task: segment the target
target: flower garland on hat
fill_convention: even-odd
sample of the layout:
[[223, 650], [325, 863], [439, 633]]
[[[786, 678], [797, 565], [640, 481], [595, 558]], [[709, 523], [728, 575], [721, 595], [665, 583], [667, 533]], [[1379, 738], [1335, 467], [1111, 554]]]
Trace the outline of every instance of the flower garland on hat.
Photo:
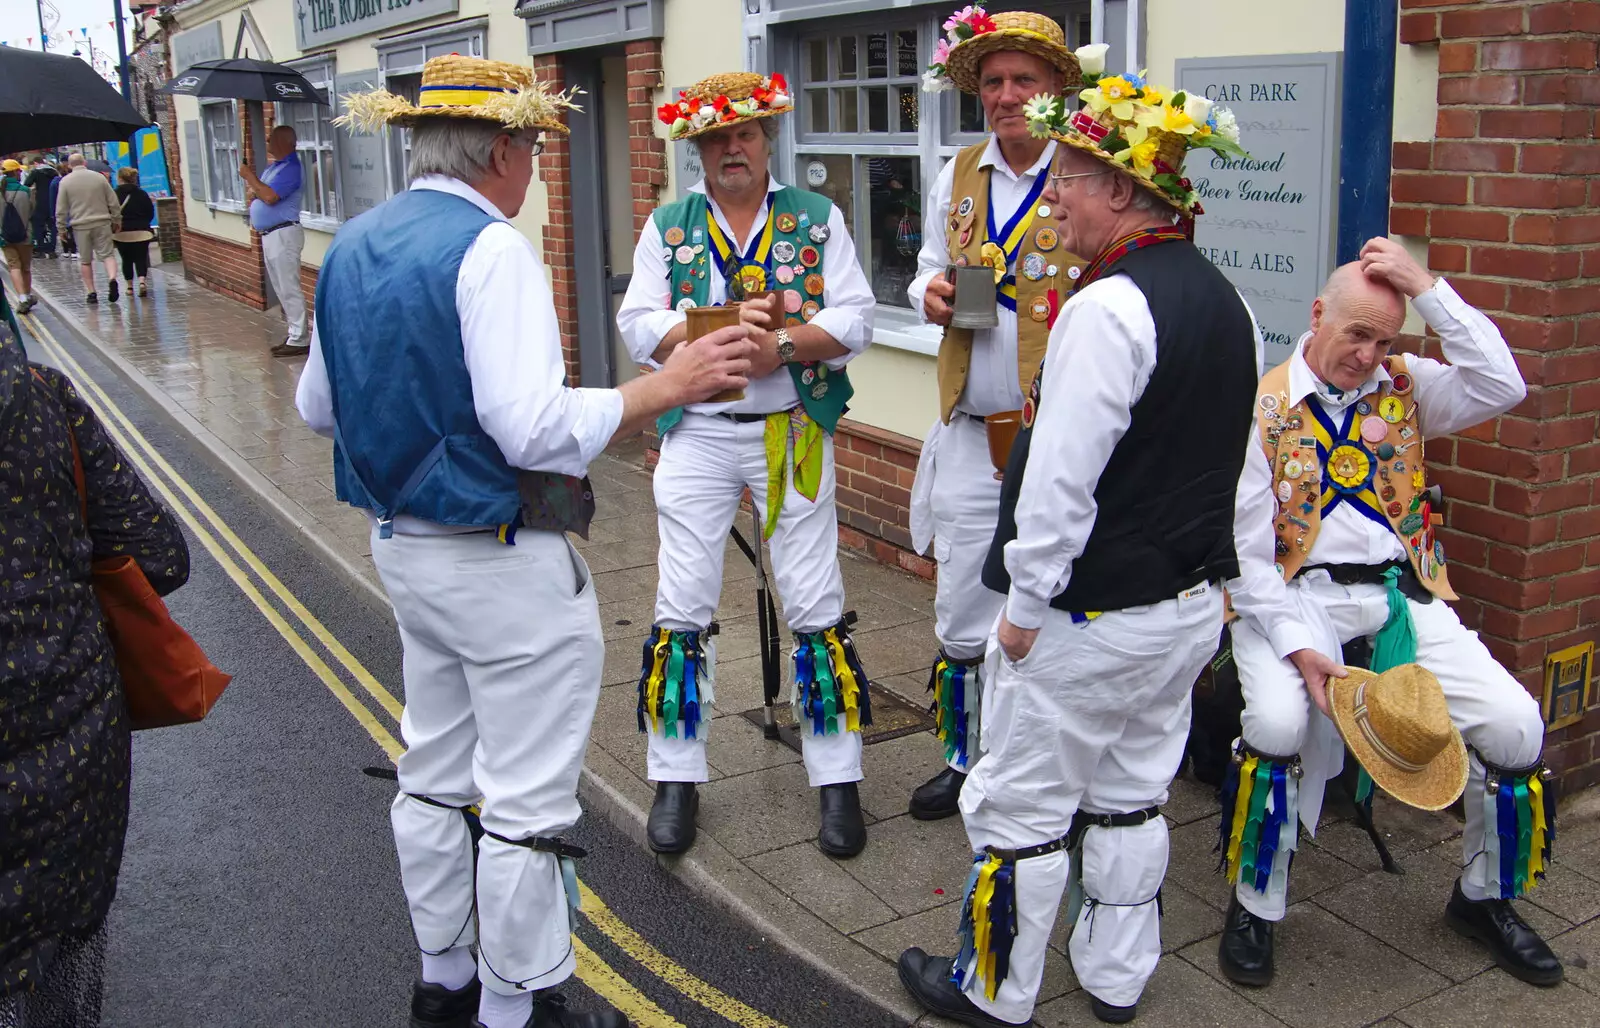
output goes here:
[[929, 65], [923, 76], [924, 91], [933, 92], [954, 88], [954, 82], [949, 78], [946, 67], [950, 51], [954, 46], [980, 35], [992, 33], [999, 27], [981, 6], [970, 5], [951, 15], [942, 25], [945, 35], [936, 42]]
[[1183, 162], [1189, 149], [1207, 149], [1231, 157], [1248, 157], [1239, 144], [1239, 131], [1235, 114], [1204, 97], [1182, 91], [1170, 91], [1148, 84], [1142, 74], [1103, 75], [1105, 44], [1097, 44], [1077, 50], [1087, 87], [1080, 94], [1084, 107], [1070, 113], [1061, 99], [1043, 93], [1029, 100], [1022, 109], [1032, 135], [1039, 138], [1058, 138], [1127, 172], [1190, 217], [1203, 214], [1190, 181], [1183, 176]]
[[730, 99], [724, 92], [707, 99], [692, 95], [687, 91], [680, 91], [678, 100], [661, 106], [657, 111], [658, 120], [669, 127], [669, 137], [674, 140], [697, 134], [717, 126], [788, 111], [793, 105], [789, 88], [782, 73], [775, 73], [752, 88], [748, 97], [741, 99]]

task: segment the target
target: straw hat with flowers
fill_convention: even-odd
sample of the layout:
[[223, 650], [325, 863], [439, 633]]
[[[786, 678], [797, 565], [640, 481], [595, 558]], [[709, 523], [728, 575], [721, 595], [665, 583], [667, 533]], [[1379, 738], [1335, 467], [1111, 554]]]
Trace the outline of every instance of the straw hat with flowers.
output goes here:
[[1049, 17], [1029, 12], [1007, 12], [989, 16], [983, 7], [969, 6], [954, 13], [943, 25], [946, 35], [935, 44], [929, 68], [924, 76], [924, 90], [939, 91], [953, 85], [964, 92], [976, 95], [979, 91], [979, 67], [983, 58], [998, 51], [1010, 50], [1028, 53], [1044, 60], [1060, 70], [1069, 89], [1076, 89], [1081, 75], [1079, 59], [1066, 45], [1065, 35], [1060, 25]]
[[711, 76], [680, 92], [678, 100], [661, 106], [657, 112], [658, 120], [669, 127], [669, 136], [673, 141], [692, 138], [707, 132], [753, 120], [770, 117], [792, 111], [793, 103], [786, 81], [781, 74], [765, 76], [752, 72], [731, 72]]
[[[1248, 157], [1240, 146], [1237, 122], [1231, 111], [1197, 95], [1163, 89], [1147, 83], [1143, 76], [1129, 73], [1111, 76], [1085, 71], [1080, 110], [1070, 111], [1063, 99], [1047, 95], [1036, 96], [1023, 106], [1033, 136], [1053, 138], [1099, 159], [1110, 167], [1125, 172], [1187, 217], [1203, 214], [1190, 181], [1183, 176], [1183, 163], [1188, 151], [1205, 148], [1230, 157]], [[1103, 65], [1103, 52], [1093, 64]]]
[[1443, 690], [1434, 675], [1415, 663], [1401, 664], [1380, 674], [1349, 667], [1345, 679], [1329, 678], [1327, 684], [1330, 711], [1345, 742], [1376, 785], [1398, 800], [1423, 810], [1438, 810], [1450, 805], [1465, 789], [1469, 764], [1463, 739], [1450, 717]]
[[579, 90], [553, 91], [536, 79], [532, 69], [514, 64], [452, 54], [428, 60], [423, 69], [419, 99], [416, 104], [382, 89], [342, 96], [346, 112], [334, 123], [372, 134], [386, 125], [412, 126], [430, 118], [466, 118], [493, 122], [509, 129], [569, 133], [561, 118], [564, 110], [579, 109], [573, 101]]

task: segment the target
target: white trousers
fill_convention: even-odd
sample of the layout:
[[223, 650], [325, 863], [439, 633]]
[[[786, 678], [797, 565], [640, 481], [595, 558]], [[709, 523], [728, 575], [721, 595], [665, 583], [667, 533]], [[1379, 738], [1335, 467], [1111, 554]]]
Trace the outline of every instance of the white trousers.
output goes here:
[[[921, 534], [930, 531], [938, 570], [935, 601], [936, 635], [943, 653], [958, 660], [982, 656], [1006, 597], [983, 586], [981, 575], [998, 522], [1001, 487], [990, 457], [985, 426], [981, 421], [956, 413], [948, 425], [936, 421], [925, 440], [913, 489], [913, 519]], [[969, 684], [964, 705], [968, 718], [981, 720], [981, 705], [971, 702], [976, 692]], [[955, 757], [948, 764], [959, 772], [969, 770]], [[914, 538], [914, 545], [925, 551], [927, 540]], [[969, 729], [969, 736], [978, 737], [978, 729]]]
[[[984, 754], [963, 786], [959, 803], [973, 850], [1026, 848], [1067, 834], [1076, 810], [1123, 814], [1164, 802], [1184, 751], [1190, 717], [1190, 688], [1214, 652], [1222, 621], [1222, 592], [1213, 584], [1194, 597], [1109, 613], [1078, 625], [1066, 613], [1050, 608], [1034, 647], [1021, 662], [1010, 662], [991, 638], [983, 699]], [[1161, 954], [1157, 892], [1167, 867], [1167, 827], [1160, 817], [1134, 828], [1088, 828], [1080, 858], [1084, 905], [1074, 926], [1070, 949], [1074, 971], [1084, 988], [1104, 1002], [1120, 1006], [1136, 1003]], [[1069, 855], [1058, 852], [1016, 862], [1017, 929], [1008, 976], [990, 1002], [976, 980], [967, 994], [982, 1009], [1006, 1021], [1020, 1022], [1030, 1018], [1038, 995], [1047, 944], [1069, 874]]]
[[474, 870], [469, 832], [461, 813], [413, 799], [411, 793], [456, 807], [480, 802], [483, 828], [512, 840], [560, 834], [577, 822], [581, 812], [575, 794], [599, 692], [604, 651], [593, 585], [583, 560], [562, 533], [523, 531], [513, 547], [500, 544], [492, 534], [378, 537], [374, 529], [371, 552], [396, 614], [402, 643], [406, 701], [401, 727], [407, 750], [399, 759], [399, 793], [391, 812], [402, 876], [417, 942], [424, 952], [435, 953], [473, 942], [476, 913], [480, 976], [486, 988], [507, 995], [550, 987], [572, 975], [575, 965], [568, 920], [568, 901], [556, 857], [483, 836]]
[[[1544, 727], [1537, 701], [1494, 659], [1474, 632], [1465, 628], [1450, 605], [1437, 599], [1427, 605], [1407, 600], [1416, 631], [1417, 661], [1439, 679], [1454, 723], [1468, 744], [1490, 762], [1503, 767], [1524, 767], [1536, 761], [1542, 751]], [[1314, 835], [1327, 779], [1341, 771], [1345, 748], [1330, 720], [1312, 708], [1304, 683], [1293, 663], [1276, 655], [1271, 644], [1251, 619], [1242, 617], [1232, 624], [1233, 649], [1246, 705], [1242, 715], [1242, 739], [1254, 750], [1277, 756], [1301, 755], [1305, 770], [1299, 793], [1300, 821]], [[1388, 618], [1387, 589], [1376, 584], [1338, 585], [1323, 571], [1311, 571], [1292, 580], [1287, 587], [1304, 623], [1312, 627], [1318, 651], [1339, 662], [1343, 643], [1376, 634]], [[1462, 888], [1468, 899], [1487, 898], [1484, 886], [1490, 871], [1482, 852], [1483, 829], [1481, 804], [1468, 803], [1464, 842]], [[1236, 890], [1241, 904], [1259, 917], [1279, 921], [1286, 911], [1287, 876], [1276, 876], [1265, 893], [1241, 881]], [[1469, 796], [1482, 793], [1482, 768], [1475, 760], [1467, 788]]]
[[[681, 422], [664, 437], [653, 483], [660, 539], [655, 624], [673, 630], [703, 630], [712, 620], [720, 598], [725, 552], [744, 489], [748, 487], [764, 524], [767, 500], [767, 472], [763, 422], [737, 423], [727, 418], [686, 412]], [[794, 632], [816, 632], [836, 625], [843, 615], [844, 587], [839, 562], [833, 439], [825, 440], [821, 480], [815, 502], [795, 491], [791, 467], [776, 529], [769, 542], [772, 576], [786, 622]], [[802, 751], [811, 786], [860, 781], [862, 744], [859, 731], [817, 736], [802, 730]], [[655, 731], [648, 733], [647, 773], [652, 781], [706, 782], [709, 778], [706, 731], [709, 714], [696, 739], [665, 738]]]
[[269, 233], [262, 237], [263, 259], [267, 276], [280, 302], [287, 327], [287, 342], [291, 345], [306, 345], [308, 341], [307, 310], [300, 278], [301, 257], [304, 245], [304, 230], [298, 224]]

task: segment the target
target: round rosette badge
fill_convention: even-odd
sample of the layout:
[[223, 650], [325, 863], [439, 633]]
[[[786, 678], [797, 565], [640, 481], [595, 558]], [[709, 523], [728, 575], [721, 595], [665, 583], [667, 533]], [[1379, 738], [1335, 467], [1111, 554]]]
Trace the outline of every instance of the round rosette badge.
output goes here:
[[1336, 490], [1342, 493], [1355, 493], [1369, 486], [1373, 478], [1374, 462], [1370, 454], [1360, 446], [1346, 442], [1335, 447], [1330, 453], [1326, 462], [1327, 477]]

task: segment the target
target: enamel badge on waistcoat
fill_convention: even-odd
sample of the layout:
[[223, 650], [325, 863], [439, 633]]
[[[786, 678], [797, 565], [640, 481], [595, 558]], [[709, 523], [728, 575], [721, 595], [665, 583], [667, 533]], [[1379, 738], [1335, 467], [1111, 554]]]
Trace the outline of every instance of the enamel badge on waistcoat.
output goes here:
[[1402, 543], [1419, 581], [1431, 594], [1450, 601], [1457, 598], [1448, 581], [1442, 544], [1433, 531], [1442, 519], [1427, 496], [1423, 457], [1423, 439], [1413, 392], [1414, 381], [1400, 354], [1383, 359], [1390, 378], [1375, 392], [1347, 408], [1337, 422], [1308, 398], [1290, 406], [1287, 362], [1264, 376], [1258, 395], [1258, 426], [1263, 447], [1272, 464], [1277, 514], [1274, 524], [1277, 566], [1289, 580], [1305, 562], [1318, 534], [1322, 516], [1342, 504], [1392, 531]]
[[[983, 265], [996, 270], [997, 303], [1017, 313], [1018, 382], [1026, 397], [1042, 362], [1049, 339], [1052, 292], [1066, 297], [1086, 262], [1062, 248], [1055, 223], [1039, 200], [1046, 177], [1042, 172], [1025, 201], [1004, 224], [996, 218], [990, 204], [989, 183], [992, 170], [978, 166], [989, 144], [984, 141], [966, 148], [957, 156], [947, 226], [947, 248], [956, 266]], [[942, 419], [948, 422], [966, 382], [973, 340], [972, 330], [946, 327], [940, 347], [938, 373]]]

